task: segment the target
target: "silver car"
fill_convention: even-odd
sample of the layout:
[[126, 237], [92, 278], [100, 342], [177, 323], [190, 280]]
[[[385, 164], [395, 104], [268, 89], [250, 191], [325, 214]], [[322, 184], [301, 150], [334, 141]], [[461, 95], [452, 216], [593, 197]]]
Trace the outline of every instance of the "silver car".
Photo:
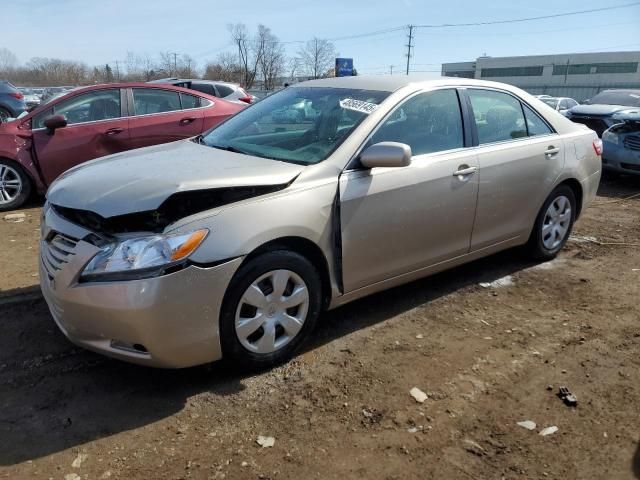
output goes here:
[[[358, 77], [314, 80], [291, 86], [246, 109], [201, 137], [109, 156], [73, 168], [51, 185], [43, 213], [40, 270], [42, 290], [57, 325], [73, 343], [100, 353], [139, 364], [162, 367], [185, 367], [225, 358], [248, 367], [266, 367], [288, 359], [313, 330], [320, 313], [381, 290], [396, 286], [522, 244], [536, 259], [552, 259], [564, 245], [575, 220], [596, 194], [601, 172], [601, 143], [594, 132], [570, 121], [524, 91], [504, 84], [463, 79], [423, 80], [400, 76]], [[290, 108], [307, 101], [317, 114], [313, 118], [291, 121], [272, 118], [273, 112]]]

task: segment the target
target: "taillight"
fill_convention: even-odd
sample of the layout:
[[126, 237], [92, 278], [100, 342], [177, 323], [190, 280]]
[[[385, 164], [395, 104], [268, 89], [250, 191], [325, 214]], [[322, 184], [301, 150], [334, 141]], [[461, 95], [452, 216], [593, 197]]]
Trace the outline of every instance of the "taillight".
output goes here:
[[22, 100], [24, 96], [21, 92], [10, 92], [9, 95], [19, 100]]
[[251, 103], [252, 99], [250, 96], [244, 96], [246, 97], [241, 97], [237, 99], [240, 101], [245, 102], [249, 104]]
[[592, 144], [596, 155], [601, 156], [602, 154], [603, 148], [603, 144], [601, 139], [595, 139]]

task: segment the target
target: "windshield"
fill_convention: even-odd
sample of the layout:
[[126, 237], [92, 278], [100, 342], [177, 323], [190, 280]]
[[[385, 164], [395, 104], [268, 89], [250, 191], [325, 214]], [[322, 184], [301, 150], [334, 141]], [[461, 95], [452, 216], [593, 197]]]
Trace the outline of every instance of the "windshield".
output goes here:
[[640, 90], [636, 91], [606, 91], [598, 94], [589, 100], [588, 104], [595, 104], [618, 105], [635, 107], [640, 105]]
[[239, 113], [207, 134], [201, 141], [208, 146], [278, 160], [305, 165], [317, 163], [327, 158], [348, 136], [365, 117], [375, 110], [380, 103], [388, 96], [388, 92], [335, 88], [290, 87], [268, 97], [251, 107]]
[[559, 101], [558, 99], [552, 98], [541, 98], [542, 101], [548, 105], [555, 109], [556, 108]]

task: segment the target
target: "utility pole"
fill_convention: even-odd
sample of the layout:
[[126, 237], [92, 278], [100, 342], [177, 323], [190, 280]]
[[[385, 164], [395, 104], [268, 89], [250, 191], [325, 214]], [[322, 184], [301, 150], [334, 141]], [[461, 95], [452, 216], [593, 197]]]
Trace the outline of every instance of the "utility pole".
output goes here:
[[395, 66], [391, 65], [390, 66], [390, 75], [393, 75], [393, 67]]
[[116, 76], [119, 83], [120, 81], [120, 76], [119, 65], [119, 61], [117, 60], [115, 60], [116, 70]]
[[174, 67], [173, 72], [176, 77], [178, 76], [177, 67], [177, 57], [178, 53], [174, 52], [170, 52], [170, 55], [173, 55], [174, 59]]
[[407, 49], [407, 54], [406, 75], [409, 75], [410, 66], [411, 50], [413, 47], [413, 29], [416, 28], [412, 25], [408, 25], [409, 31]]

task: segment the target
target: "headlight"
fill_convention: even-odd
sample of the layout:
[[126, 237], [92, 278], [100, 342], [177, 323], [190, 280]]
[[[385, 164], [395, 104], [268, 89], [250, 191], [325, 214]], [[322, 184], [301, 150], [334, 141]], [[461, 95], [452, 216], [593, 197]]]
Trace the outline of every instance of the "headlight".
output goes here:
[[616, 133], [609, 131], [611, 130], [606, 130], [602, 135], [602, 140], [605, 141], [615, 144], [619, 144], [619, 137]]
[[93, 280], [150, 276], [159, 273], [167, 267], [178, 264], [187, 259], [189, 255], [195, 251], [208, 234], [208, 230], [203, 229], [184, 234], [162, 234], [139, 236], [122, 236], [116, 241], [103, 247], [88, 264], [82, 274], [82, 280]]

